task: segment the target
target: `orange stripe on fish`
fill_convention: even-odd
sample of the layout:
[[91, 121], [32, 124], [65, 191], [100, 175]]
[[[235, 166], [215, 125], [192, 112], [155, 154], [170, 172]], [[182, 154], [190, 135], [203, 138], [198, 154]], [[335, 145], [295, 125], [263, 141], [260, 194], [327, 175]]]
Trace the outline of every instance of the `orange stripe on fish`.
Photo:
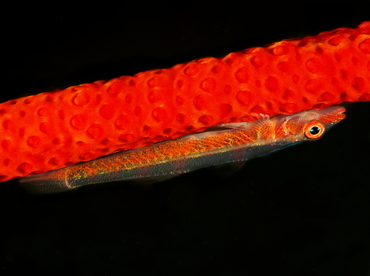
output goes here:
[[343, 102], [368, 101], [370, 97], [370, 22], [363, 22], [357, 29], [343, 28], [299, 39], [289, 39], [274, 43], [265, 47], [257, 47], [230, 54], [220, 59], [212, 58], [201, 59], [167, 69], [153, 70], [109, 80], [69, 87], [61, 91], [44, 93], [15, 100], [0, 104], [0, 125], [2, 134], [0, 140], [0, 182], [15, 178], [57, 169], [80, 162], [90, 160], [119, 151], [142, 147], [163, 140], [173, 139], [186, 134], [201, 131], [215, 124], [255, 120], [253, 113], [261, 113], [273, 116], [280, 114], [292, 114], [303, 110], [320, 109]]
[[65, 191], [87, 185], [112, 181], [148, 178], [162, 176], [177, 175], [210, 166], [246, 160], [307, 140], [314, 140], [320, 138], [327, 129], [345, 118], [343, 107], [329, 107], [319, 111], [305, 111], [292, 115], [281, 115], [270, 119], [264, 118], [248, 123], [234, 123], [224, 124], [220, 127], [229, 129], [201, 133], [151, 145], [146, 147], [123, 152], [92, 161], [75, 165], [62, 169], [21, 179], [25, 186], [34, 191], [48, 193]]

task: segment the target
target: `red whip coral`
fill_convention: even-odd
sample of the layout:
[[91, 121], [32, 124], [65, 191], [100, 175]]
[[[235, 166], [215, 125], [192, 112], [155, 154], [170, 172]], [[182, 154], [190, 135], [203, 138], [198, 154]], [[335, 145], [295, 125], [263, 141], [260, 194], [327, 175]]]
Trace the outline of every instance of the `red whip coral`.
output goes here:
[[262, 113], [271, 116], [279, 114], [290, 114], [309, 109], [319, 109], [346, 101], [350, 102], [370, 100], [370, 22], [364, 22], [357, 29], [343, 28], [299, 39], [290, 39], [277, 42], [265, 47], [257, 47], [230, 54], [222, 58], [205, 58], [184, 64], [180, 64], [168, 69], [153, 70], [139, 73], [134, 76], [125, 76], [107, 81], [102, 81], [70, 87], [60, 91], [43, 93], [13, 100], [0, 104], [0, 124], [2, 131], [0, 142], [0, 180], [5, 181], [14, 178], [61, 168], [78, 162], [90, 160], [115, 152], [144, 146], [159, 141], [173, 138], [192, 132], [197, 132], [219, 123], [255, 120], [252, 113]]

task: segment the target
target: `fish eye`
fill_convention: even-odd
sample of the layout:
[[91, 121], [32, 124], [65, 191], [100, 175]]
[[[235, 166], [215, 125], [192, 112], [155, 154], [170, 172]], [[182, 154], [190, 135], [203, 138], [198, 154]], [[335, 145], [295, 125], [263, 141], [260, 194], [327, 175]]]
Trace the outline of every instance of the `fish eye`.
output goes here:
[[316, 135], [320, 132], [321, 128], [317, 126], [312, 126], [314, 127], [310, 128], [310, 130], [309, 130], [311, 135]]
[[325, 126], [322, 122], [315, 120], [313, 120], [306, 124], [304, 130], [304, 135], [309, 139], [316, 139], [320, 138], [323, 134], [325, 130]]

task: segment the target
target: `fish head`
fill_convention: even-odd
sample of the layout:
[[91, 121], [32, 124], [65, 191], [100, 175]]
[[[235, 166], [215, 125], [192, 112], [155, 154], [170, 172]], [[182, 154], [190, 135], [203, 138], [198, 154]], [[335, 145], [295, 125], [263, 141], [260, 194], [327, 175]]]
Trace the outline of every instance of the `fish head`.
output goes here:
[[318, 139], [330, 128], [345, 118], [345, 108], [341, 106], [333, 106], [320, 110], [312, 110], [304, 111], [288, 116], [276, 116], [276, 125], [275, 129], [277, 138], [285, 138], [289, 139], [293, 141], [314, 140]]

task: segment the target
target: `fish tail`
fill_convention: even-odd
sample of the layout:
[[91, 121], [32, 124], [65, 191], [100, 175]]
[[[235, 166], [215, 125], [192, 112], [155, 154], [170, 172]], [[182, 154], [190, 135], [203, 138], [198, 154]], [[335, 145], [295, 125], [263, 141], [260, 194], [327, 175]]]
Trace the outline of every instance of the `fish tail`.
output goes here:
[[34, 175], [23, 178], [19, 181], [22, 187], [26, 189], [28, 192], [36, 194], [42, 194], [59, 193], [69, 191], [75, 188], [69, 181], [67, 175], [64, 177], [56, 177], [55, 172], [53, 171], [45, 173], [42, 174]]

